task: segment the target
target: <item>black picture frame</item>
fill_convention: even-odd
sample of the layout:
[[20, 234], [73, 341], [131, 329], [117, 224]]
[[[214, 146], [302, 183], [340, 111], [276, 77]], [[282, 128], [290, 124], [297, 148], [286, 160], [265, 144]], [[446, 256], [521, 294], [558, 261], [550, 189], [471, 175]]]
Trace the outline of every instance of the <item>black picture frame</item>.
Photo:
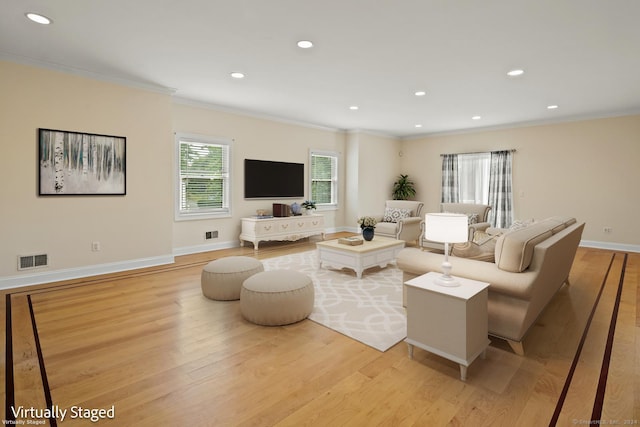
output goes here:
[[126, 137], [40, 128], [38, 132], [38, 195], [43, 196], [65, 196], [126, 195]]

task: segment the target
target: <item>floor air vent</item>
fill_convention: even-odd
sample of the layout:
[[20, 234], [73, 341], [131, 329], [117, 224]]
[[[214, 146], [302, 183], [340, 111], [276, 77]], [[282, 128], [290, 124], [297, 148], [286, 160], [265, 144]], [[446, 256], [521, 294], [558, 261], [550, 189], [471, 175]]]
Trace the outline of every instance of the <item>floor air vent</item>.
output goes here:
[[18, 256], [18, 270], [23, 270], [36, 268], [40, 267], [44, 267], [48, 266], [48, 254], [37, 254], [39, 255], [34, 255]]

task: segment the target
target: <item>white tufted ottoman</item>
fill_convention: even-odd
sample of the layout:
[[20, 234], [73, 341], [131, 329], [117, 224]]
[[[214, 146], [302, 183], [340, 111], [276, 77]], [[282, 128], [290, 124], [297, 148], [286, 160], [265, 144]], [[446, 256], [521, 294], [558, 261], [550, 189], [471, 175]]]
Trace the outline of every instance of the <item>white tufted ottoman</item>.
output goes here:
[[260, 261], [254, 258], [241, 256], [231, 256], [218, 259], [210, 262], [203, 269], [201, 276], [201, 285], [203, 294], [208, 298], [216, 300], [238, 300], [243, 282], [248, 278], [257, 273], [264, 271], [264, 267]]
[[240, 308], [242, 315], [245, 319], [255, 324], [273, 326], [290, 324], [303, 320], [311, 314], [314, 304], [314, 289], [312, 280], [304, 274], [295, 271], [285, 270], [274, 270], [258, 273], [245, 280], [241, 289]]

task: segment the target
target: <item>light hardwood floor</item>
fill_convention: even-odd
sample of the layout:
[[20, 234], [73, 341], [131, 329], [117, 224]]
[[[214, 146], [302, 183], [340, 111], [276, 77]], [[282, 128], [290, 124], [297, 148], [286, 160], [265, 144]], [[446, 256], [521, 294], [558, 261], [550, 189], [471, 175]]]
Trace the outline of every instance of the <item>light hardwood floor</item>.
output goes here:
[[[203, 298], [200, 287], [201, 268], [210, 260], [229, 255], [255, 256], [252, 248], [238, 248], [179, 257], [174, 265], [7, 291], [2, 309], [3, 314], [2, 391], [5, 403], [0, 419], [11, 418], [12, 408], [41, 409], [53, 406], [67, 411], [65, 420], [46, 421], [45, 425], [79, 425], [158, 426], [162, 425], [237, 426], [497, 426], [587, 425], [592, 416], [625, 425], [640, 424], [640, 335], [638, 279], [640, 255], [579, 248], [570, 278], [571, 285], [563, 287], [524, 340], [525, 357], [516, 356], [505, 342], [493, 337], [485, 360], [479, 359], [469, 367], [467, 382], [460, 382], [457, 364], [418, 349], [410, 361], [403, 341], [383, 354], [309, 320], [282, 327], [261, 327], [242, 320], [238, 301], [220, 302]], [[300, 242], [264, 244], [256, 256], [261, 259], [315, 248], [315, 239]], [[71, 418], [79, 409], [115, 409], [115, 419], [104, 419], [95, 424], [86, 418]]]

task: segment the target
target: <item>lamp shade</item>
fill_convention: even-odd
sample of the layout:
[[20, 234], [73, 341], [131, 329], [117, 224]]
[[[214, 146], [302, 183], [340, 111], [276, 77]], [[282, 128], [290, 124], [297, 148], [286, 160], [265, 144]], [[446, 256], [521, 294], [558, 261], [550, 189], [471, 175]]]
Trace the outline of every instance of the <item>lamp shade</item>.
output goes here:
[[468, 238], [468, 217], [464, 214], [442, 213], [427, 213], [425, 217], [425, 239], [432, 241], [446, 243], [460, 243], [467, 242]]

